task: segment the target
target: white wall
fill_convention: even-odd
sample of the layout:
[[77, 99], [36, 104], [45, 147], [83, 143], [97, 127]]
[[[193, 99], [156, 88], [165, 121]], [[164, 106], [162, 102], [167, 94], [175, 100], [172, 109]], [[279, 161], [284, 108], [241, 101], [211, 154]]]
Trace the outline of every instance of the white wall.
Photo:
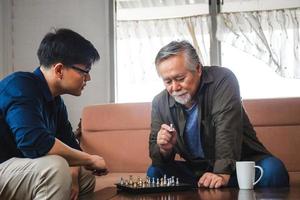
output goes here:
[[76, 97], [68, 95], [63, 96], [69, 112], [69, 117], [74, 129], [75, 129], [80, 118], [81, 112], [83, 107], [90, 104], [107, 103], [110, 97], [110, 66], [110, 50], [109, 43], [110, 39], [109, 32], [109, 0], [49, 0], [45, 1], [37, 0], [3, 0], [3, 5], [5, 13], [4, 25], [0, 27], [4, 29], [4, 42], [3, 46], [5, 50], [3, 70], [7, 73], [14, 71], [33, 71], [38, 65], [38, 60], [36, 54], [37, 49], [41, 40], [46, 33], [50, 31], [51, 27], [62, 28], [60, 27], [69, 28], [79, 33], [92, 42], [100, 54], [100, 61], [92, 68], [91, 75], [92, 81], [89, 82], [81, 97]]

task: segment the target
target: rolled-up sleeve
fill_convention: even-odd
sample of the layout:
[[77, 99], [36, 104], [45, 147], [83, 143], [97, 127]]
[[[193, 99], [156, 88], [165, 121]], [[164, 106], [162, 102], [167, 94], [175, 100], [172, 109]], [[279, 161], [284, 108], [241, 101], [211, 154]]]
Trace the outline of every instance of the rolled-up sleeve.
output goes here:
[[11, 130], [16, 142], [17, 147], [22, 153], [25, 157], [34, 158], [42, 156], [48, 153], [54, 144], [55, 140], [55, 136], [45, 127], [44, 117], [42, 113], [42, 108], [38, 99], [25, 97], [27, 98], [22, 98], [16, 97], [11, 103], [6, 112], [6, 121]]
[[41, 88], [37, 81], [36, 77], [25, 73], [13, 76], [2, 85], [1, 96], [1, 109], [6, 123], [10, 129], [9, 136], [23, 155], [23, 157], [33, 158], [40, 157], [48, 153], [53, 146], [55, 141], [55, 135], [50, 127], [54, 127], [53, 121], [47, 117], [46, 105], [46, 101]]

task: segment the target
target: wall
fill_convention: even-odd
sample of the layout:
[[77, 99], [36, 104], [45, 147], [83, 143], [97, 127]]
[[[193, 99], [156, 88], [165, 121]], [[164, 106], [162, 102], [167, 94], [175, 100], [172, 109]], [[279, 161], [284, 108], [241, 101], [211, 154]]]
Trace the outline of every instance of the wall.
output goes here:
[[100, 53], [101, 60], [93, 66], [91, 73], [92, 82], [90, 81], [80, 97], [76, 97], [68, 95], [63, 96], [69, 112], [69, 117], [74, 129], [75, 129], [79, 121], [82, 109], [84, 106], [92, 104], [106, 103], [110, 101], [110, 87], [111, 79], [110, 71], [111, 65], [110, 55], [109, 12], [109, 0], [51, 0], [44, 1], [36, 0], [4, 0], [2, 5], [4, 12], [4, 25], [0, 27], [4, 30], [3, 50], [5, 49], [3, 60], [4, 66], [2, 69], [6, 74], [15, 71], [33, 71], [38, 65], [38, 60], [36, 54], [37, 49], [41, 40], [46, 33], [50, 31], [52, 27], [60, 28], [62, 27], [69, 28], [79, 33], [92, 42]]

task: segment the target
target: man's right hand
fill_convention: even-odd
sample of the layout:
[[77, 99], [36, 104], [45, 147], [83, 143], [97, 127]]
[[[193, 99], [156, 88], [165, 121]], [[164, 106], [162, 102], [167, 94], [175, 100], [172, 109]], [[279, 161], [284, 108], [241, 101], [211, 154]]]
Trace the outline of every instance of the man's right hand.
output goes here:
[[164, 155], [166, 155], [170, 153], [171, 152], [173, 147], [176, 143], [177, 137], [177, 133], [175, 129], [166, 124], [162, 124], [161, 127], [160, 131], [158, 132], [157, 139], [157, 145], [159, 146], [160, 150], [160, 152]]
[[85, 166], [86, 169], [89, 170], [99, 170], [106, 169], [106, 165], [105, 160], [101, 157], [97, 155], [90, 155], [90, 157], [91, 163]]
[[57, 155], [61, 156], [66, 159], [70, 166], [83, 166], [88, 170], [93, 170], [91, 171], [97, 170], [101, 170], [106, 169], [106, 165], [105, 160], [101, 157], [97, 155], [92, 155], [85, 152], [74, 149], [65, 144], [59, 140], [60, 139], [55, 138], [55, 142], [53, 146], [48, 153], [48, 155]]

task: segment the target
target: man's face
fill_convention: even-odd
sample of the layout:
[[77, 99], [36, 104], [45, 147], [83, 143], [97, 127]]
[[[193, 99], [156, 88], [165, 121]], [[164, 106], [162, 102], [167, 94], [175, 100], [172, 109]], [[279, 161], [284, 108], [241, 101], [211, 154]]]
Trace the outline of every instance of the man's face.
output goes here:
[[177, 102], [186, 106], [187, 107], [192, 107], [193, 103], [194, 96], [198, 88], [200, 82], [200, 78], [202, 71], [198, 65], [196, 71], [189, 70], [185, 61], [185, 56], [183, 53], [178, 55], [172, 56], [165, 60], [161, 62], [158, 66], [158, 72], [161, 77], [168, 92]]
[[76, 65], [68, 66], [67, 65], [66, 69], [64, 87], [65, 93], [72, 94], [70, 95], [80, 96], [82, 91], [86, 85], [86, 82], [91, 80], [91, 78], [89, 72], [90, 68], [83, 66], [85, 65], [78, 64], [74, 64]]

